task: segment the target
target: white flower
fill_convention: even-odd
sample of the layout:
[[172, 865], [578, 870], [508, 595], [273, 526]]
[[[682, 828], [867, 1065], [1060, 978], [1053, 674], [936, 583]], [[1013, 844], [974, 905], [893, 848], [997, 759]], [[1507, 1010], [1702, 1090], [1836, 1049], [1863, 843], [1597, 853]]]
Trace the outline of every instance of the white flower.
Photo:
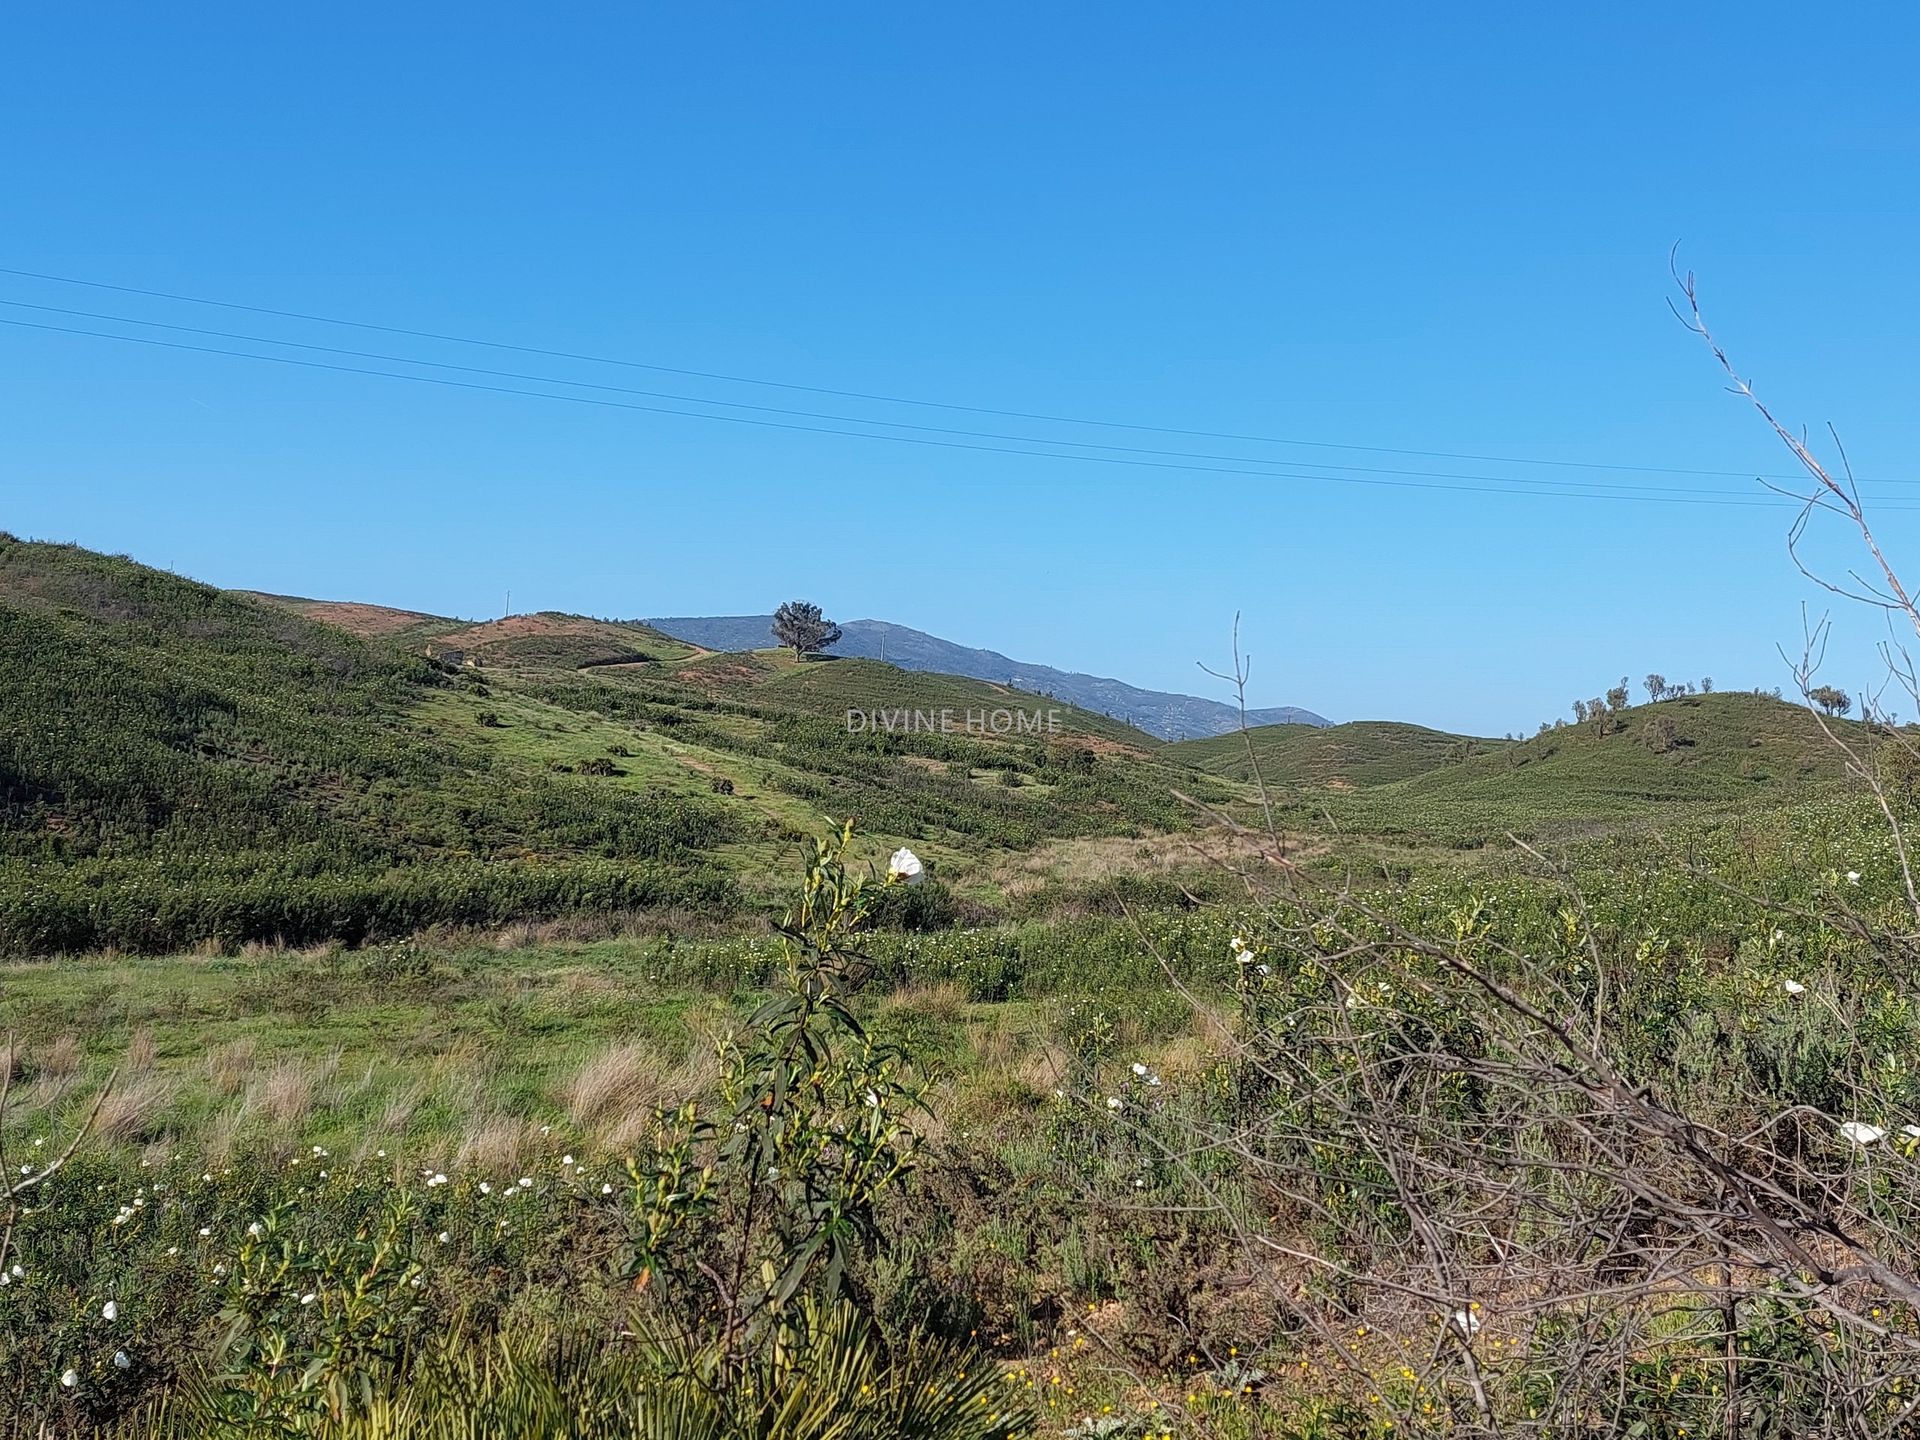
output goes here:
[[492, 1189], [490, 1182], [479, 1182], [478, 1189], [482, 1195], [490, 1194]]
[[313, 1292], [307, 1292], [300, 1297], [300, 1305], [304, 1307], [312, 1305], [317, 1299], [317, 1295]]
[[109, 1300], [102, 1306], [101, 1315], [104, 1320], [111, 1322], [117, 1320], [118, 1314], [117, 1302]]
[[1857, 886], [1860, 882], [1861, 876], [1860, 872], [1849, 870], [1846, 876], [1847, 882], [1851, 885]]
[[574, 1157], [570, 1154], [565, 1154], [562, 1159], [562, 1163], [564, 1167], [571, 1167], [575, 1164]]
[[1117, 1097], [1110, 1097], [1106, 1098], [1106, 1105], [1109, 1110], [1116, 1111], [1122, 1108], [1123, 1102]]
[[117, 1350], [114, 1355], [112, 1362], [115, 1368], [123, 1371], [131, 1368], [132, 1360], [124, 1350]]
[[73, 1368], [68, 1368], [60, 1375], [60, 1384], [66, 1388], [72, 1388], [77, 1385], [78, 1377], [77, 1373]]
[[1230, 941], [1230, 948], [1237, 954], [1248, 949], [1245, 941], [1240, 935], [1234, 935]]
[[925, 873], [923, 863], [909, 848], [902, 847], [893, 853], [889, 861], [889, 878], [913, 885], [920, 883], [924, 879]]
[[1846, 1139], [1862, 1146], [1875, 1144], [1885, 1138], [1886, 1131], [1880, 1127], [1853, 1119], [1839, 1125], [1839, 1133]]
[[451, 1239], [450, 1231], [443, 1231], [438, 1233], [437, 1238], [438, 1242], [442, 1244], [450, 1243]]
[[1452, 1323], [1461, 1334], [1469, 1338], [1478, 1332], [1482, 1325], [1479, 1315], [1471, 1309], [1460, 1309], [1453, 1312]]
[[254, 1238], [260, 1238], [264, 1234], [263, 1226], [258, 1222], [252, 1222], [247, 1228], [247, 1235]]
[[1782, 989], [1789, 995], [1798, 995], [1804, 993], [1806, 986], [1792, 979], [1787, 979], [1782, 982]]
[[603, 1183], [600, 1193], [603, 1195], [611, 1195], [614, 1187], [609, 1183]]
[[1135, 1076], [1142, 1077], [1146, 1076], [1148, 1072], [1148, 1068], [1143, 1062], [1134, 1062], [1131, 1067], [1132, 1071]]
[[529, 1177], [522, 1176], [518, 1183], [521, 1188], [532, 1188], [534, 1181]]
[[1909, 1124], [1902, 1127], [1902, 1134], [1910, 1138], [1920, 1138], [1920, 1125]]

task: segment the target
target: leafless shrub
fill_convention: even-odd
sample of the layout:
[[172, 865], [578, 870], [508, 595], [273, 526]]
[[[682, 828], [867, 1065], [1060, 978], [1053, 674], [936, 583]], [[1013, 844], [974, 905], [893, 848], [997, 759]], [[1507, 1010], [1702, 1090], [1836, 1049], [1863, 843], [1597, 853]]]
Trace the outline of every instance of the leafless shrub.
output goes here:
[[[1565, 942], [1552, 954], [1517, 949], [1479, 915], [1413, 926], [1388, 896], [1327, 881], [1294, 863], [1260, 787], [1267, 839], [1220, 817], [1230, 831], [1259, 841], [1257, 861], [1228, 860], [1265, 916], [1259, 954], [1243, 953], [1237, 1008], [1194, 1002], [1224, 1036], [1231, 1092], [1224, 1106], [1187, 1110], [1158, 1128], [1122, 1119], [1235, 1233], [1295, 1349], [1333, 1397], [1405, 1434], [1634, 1433], [1849, 1435], [1912, 1434], [1920, 1401], [1920, 1127], [1902, 1131], [1905, 1062], [1836, 1005], [1819, 1018], [1840, 1097], [1826, 1109], [1680, 1083], [1669, 1068], [1622, 1060], [1622, 993], [1646, 994], [1643, 956], [1605, 943], [1575, 886], [1542, 856], [1526, 852], [1562, 893]], [[1865, 545], [1873, 575], [1828, 588], [1881, 607], [1920, 635], [1920, 614], [1876, 540], [1850, 476], [1838, 481], [1763, 405], [1760, 410], [1815, 483], [1789, 544], [1816, 514], [1839, 515]], [[1887, 778], [1886, 725], [1849, 728], [1814, 714], [1893, 831], [1909, 908], [1920, 919], [1901, 806]], [[1813, 918], [1858, 941], [1897, 990], [1920, 986], [1920, 945], [1840, 903]], [[1809, 697], [1825, 626], [1811, 627], [1798, 679]], [[1903, 648], [1889, 648], [1890, 669], [1920, 707]], [[1712, 345], [1688, 277], [1683, 315]], [[1736, 392], [1761, 405], [1715, 344]], [[1234, 684], [1246, 683], [1236, 641]]]

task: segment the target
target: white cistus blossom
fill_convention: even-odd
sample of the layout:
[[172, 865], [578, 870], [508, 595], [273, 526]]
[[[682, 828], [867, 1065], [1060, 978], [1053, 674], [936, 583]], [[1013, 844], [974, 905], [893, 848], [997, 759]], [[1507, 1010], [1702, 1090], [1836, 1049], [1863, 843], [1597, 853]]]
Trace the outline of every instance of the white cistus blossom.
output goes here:
[[117, 1320], [118, 1312], [117, 1302], [108, 1299], [103, 1305], [101, 1311], [102, 1318], [109, 1322]]
[[1861, 1121], [1852, 1120], [1841, 1123], [1838, 1129], [1842, 1137], [1856, 1144], [1864, 1146], [1877, 1143], [1885, 1138], [1886, 1132], [1883, 1128]]
[[918, 884], [926, 877], [923, 863], [909, 848], [901, 847], [892, 854], [889, 861], [889, 878], [911, 885]]
[[1806, 987], [1802, 983], [1789, 979], [1782, 981], [1782, 989], [1789, 995], [1798, 995], [1804, 993]]
[[1470, 1309], [1457, 1309], [1452, 1316], [1453, 1326], [1464, 1336], [1470, 1338], [1480, 1330], [1482, 1322], [1478, 1314]]

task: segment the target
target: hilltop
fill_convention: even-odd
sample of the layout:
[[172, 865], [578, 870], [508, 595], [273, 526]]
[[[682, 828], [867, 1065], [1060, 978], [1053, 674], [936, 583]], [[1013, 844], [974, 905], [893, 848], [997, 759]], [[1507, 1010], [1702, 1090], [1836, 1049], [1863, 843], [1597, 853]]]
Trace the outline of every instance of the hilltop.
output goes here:
[[[845, 622], [833, 653], [846, 657], [878, 659], [908, 671], [932, 672], [1005, 684], [1115, 718], [1166, 741], [1219, 735], [1237, 730], [1243, 721], [1238, 707], [1213, 700], [1137, 687], [1118, 680], [1014, 660], [998, 652], [954, 643], [912, 628], [883, 621], [868, 619]], [[669, 635], [711, 650], [744, 651], [774, 647], [770, 615], [657, 618], [646, 623]], [[1293, 724], [1316, 726], [1329, 723], [1321, 716], [1295, 706], [1248, 711], [1250, 725]]]
[[[1223, 776], [1247, 777], [1246, 746], [1251, 741], [1265, 782], [1297, 824], [1322, 815], [1344, 831], [1458, 845], [1488, 844], [1512, 833], [1524, 837], [1573, 837], [1623, 825], [1682, 823], [1795, 802], [1835, 789], [1844, 778], [1844, 761], [1807, 708], [1766, 695], [1736, 692], [1692, 695], [1616, 711], [1601, 730], [1590, 724], [1564, 724], [1520, 741], [1489, 740], [1372, 721], [1308, 734], [1293, 727], [1275, 727], [1221, 740], [1169, 747], [1171, 752]], [[1829, 721], [1849, 743], [1873, 743], [1861, 722]]]

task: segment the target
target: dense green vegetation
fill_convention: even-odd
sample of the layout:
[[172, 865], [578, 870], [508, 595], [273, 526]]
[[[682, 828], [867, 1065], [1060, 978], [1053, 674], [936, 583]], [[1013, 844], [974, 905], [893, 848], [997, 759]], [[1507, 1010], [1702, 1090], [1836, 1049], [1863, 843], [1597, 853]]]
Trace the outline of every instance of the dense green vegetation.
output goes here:
[[510, 773], [460, 736], [430, 735], [408, 723], [409, 709], [456, 679], [428, 661], [372, 647], [342, 632], [122, 560], [5, 538], [0, 551], [0, 857], [0, 950], [47, 951], [111, 944], [150, 949], [195, 941], [400, 933], [436, 922], [486, 923], [592, 905], [726, 904], [731, 882], [701, 854], [730, 837], [733, 825], [719, 805], [607, 789], [547, 774]]
[[[1369, 1073], [1351, 1052], [1416, 1035], [1451, 1068], [1523, 1042], [1434, 957], [1453, 953], [1531, 994], [1602, 1007], [1609, 1063], [1718, 1133], [1746, 1134], [1765, 1117], [1803, 1106], [1796, 1139], [1833, 1195], [1899, 1195], [1914, 1158], [1891, 1144], [1866, 1169], [1834, 1127], [1855, 1119], [1894, 1134], [1920, 1117], [1920, 1024], [1896, 849], [1868, 806], [1836, 800], [1688, 827], [1660, 842], [1621, 834], [1573, 850], [1575, 892], [1546, 874], [1436, 874], [1339, 898], [1287, 887], [1231, 903], [969, 931], [873, 932], [874, 893], [823, 930], [861, 869], [835, 868], [789, 924], [814, 950], [770, 934], [539, 935], [190, 957], [60, 959], [0, 971], [0, 1022], [18, 1035], [4, 1154], [44, 1164], [118, 1065], [94, 1138], [17, 1228], [18, 1278], [0, 1309], [0, 1378], [17, 1412], [83, 1430], [173, 1394], [172, 1434], [293, 1433], [339, 1408], [342, 1426], [391, 1424], [401, 1395], [510, 1418], [572, 1393], [593, 1434], [653, 1434], [619, 1406], [677, 1394], [704, 1363], [669, 1337], [721, 1334], [726, 1303], [692, 1259], [730, 1252], [755, 1180], [695, 1182], [736, 1120], [702, 1131], [702, 1116], [775, 1094], [839, 1095], [805, 1125], [887, 1124], [862, 1133], [912, 1160], [859, 1204], [861, 1242], [838, 1266], [847, 1320], [791, 1319], [795, 1336], [865, 1326], [854, 1358], [877, 1395], [899, 1395], [898, 1376], [1040, 1434], [1472, 1433], [1472, 1394], [1426, 1316], [1366, 1287], [1306, 1287], [1249, 1259], [1248, 1230], [1291, 1248], [1364, 1249], [1383, 1278], [1400, 1275], [1404, 1231], [1365, 1116], [1328, 1107]], [[1641, 1335], [1645, 1362], [1622, 1388], [1578, 1401], [1612, 1425], [1702, 1426], [1718, 1412], [1710, 1382], [1690, 1382], [1720, 1336], [1672, 1317]], [[1578, 1386], [1554, 1319], [1487, 1279], [1480, 1379], [1506, 1417]], [[1391, 1116], [1465, 1141], [1529, 1133], [1498, 1070]], [[1745, 1380], [1751, 1404], [1815, 1413], [1809, 1370], [1758, 1360]], [[810, 991], [795, 957], [824, 951], [847, 979], [843, 1017], [793, 1009]], [[783, 1025], [822, 1025], [804, 1079], [753, 1080], [756, 1066], [793, 1064]], [[1798, 1321], [1752, 1302], [1744, 1334], [1770, 1348]], [[776, 1282], [810, 1230], [764, 1232]], [[790, 1434], [736, 1414], [692, 1434]], [[826, 1306], [827, 1250], [794, 1295]], [[790, 1155], [832, 1156], [796, 1131], [769, 1137]], [[753, 1392], [784, 1395], [799, 1373], [775, 1365]], [[286, 1428], [209, 1430], [214, 1413]], [[1361, 1145], [1304, 1143], [1352, 1125]], [[1649, 1176], [1667, 1162], [1642, 1143], [1635, 1161]], [[683, 1193], [720, 1205], [681, 1216]], [[1881, 1301], [1903, 1333], [1920, 1319]]]

